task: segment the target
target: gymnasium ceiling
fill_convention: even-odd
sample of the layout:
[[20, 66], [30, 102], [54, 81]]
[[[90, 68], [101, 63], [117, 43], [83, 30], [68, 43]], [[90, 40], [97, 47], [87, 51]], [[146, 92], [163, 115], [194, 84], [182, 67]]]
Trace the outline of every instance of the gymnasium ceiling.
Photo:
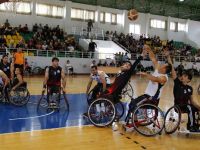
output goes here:
[[124, 9], [128, 10], [132, 8], [134, 8], [140, 12], [147, 13], [149, 13], [157, 15], [168, 16], [179, 18], [195, 20], [200, 21], [200, 0], [185, 0], [182, 2], [181, 2], [178, 0], [70, 0], [73, 2], [81, 3], [85, 4], [96, 5], [100, 5], [100, 6], [113, 8], [120, 9]]

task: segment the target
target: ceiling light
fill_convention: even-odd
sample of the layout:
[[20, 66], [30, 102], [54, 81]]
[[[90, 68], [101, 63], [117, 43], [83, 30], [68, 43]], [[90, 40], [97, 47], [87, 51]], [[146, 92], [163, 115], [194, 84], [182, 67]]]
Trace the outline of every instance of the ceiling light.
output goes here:
[[180, 0], [178, 1], [183, 2], [185, 0]]

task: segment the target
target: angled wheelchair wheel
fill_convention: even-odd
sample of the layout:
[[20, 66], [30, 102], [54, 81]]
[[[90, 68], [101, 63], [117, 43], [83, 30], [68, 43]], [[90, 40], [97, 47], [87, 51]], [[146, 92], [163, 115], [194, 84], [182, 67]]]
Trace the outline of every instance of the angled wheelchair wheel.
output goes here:
[[119, 102], [115, 104], [116, 112], [116, 116], [119, 120], [120, 119], [123, 117], [125, 110], [124, 106], [122, 102]]
[[0, 102], [3, 102], [5, 97], [4, 88], [3, 84], [0, 84]]
[[32, 71], [33, 75], [41, 75], [43, 71], [43, 69], [39, 67], [35, 67], [35, 69], [34, 67]]
[[64, 111], [62, 112], [69, 111], [69, 103], [65, 93], [64, 92], [61, 96], [61, 98], [59, 104], [59, 111]]
[[133, 125], [136, 131], [141, 134], [145, 136], [154, 136], [161, 133], [164, 127], [164, 114], [160, 108], [154, 105], [150, 104], [144, 104], [140, 105], [135, 109], [133, 113], [132, 118]]
[[12, 104], [18, 106], [22, 106], [27, 104], [30, 98], [30, 94], [27, 88], [23, 87], [18, 87], [16, 90], [12, 91], [9, 92], [9, 99]]
[[122, 99], [131, 99], [134, 95], [134, 93], [132, 85], [129, 83], [124, 87], [123, 91], [122, 89], [121, 97], [122, 95]]
[[87, 101], [89, 105], [92, 101], [92, 94], [93, 90], [92, 90], [88, 93], [87, 97]]
[[180, 126], [181, 120], [181, 112], [179, 107], [177, 106], [172, 106], [174, 107], [169, 108], [165, 115], [165, 119], [164, 117], [165, 124], [164, 129], [167, 134], [171, 134], [175, 132], [178, 128]]
[[97, 127], [105, 127], [111, 125], [115, 119], [116, 115], [116, 110], [115, 106], [110, 100], [102, 98], [98, 98], [100, 99], [97, 99], [91, 103], [88, 109], [88, 117], [91, 123]]

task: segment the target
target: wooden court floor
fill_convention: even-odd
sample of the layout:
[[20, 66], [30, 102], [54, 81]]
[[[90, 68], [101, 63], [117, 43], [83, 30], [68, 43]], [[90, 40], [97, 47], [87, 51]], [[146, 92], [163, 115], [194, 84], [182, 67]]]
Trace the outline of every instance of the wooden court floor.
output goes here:
[[[166, 135], [164, 134], [153, 137], [145, 137], [134, 132], [127, 133], [122, 130], [120, 124], [113, 131], [112, 128], [98, 128], [91, 126], [84, 126], [70, 127], [55, 129], [44, 130], [25, 132], [2, 134], [0, 136], [0, 150], [81, 150], [113, 150], [111, 149], [121, 150], [125, 149], [126, 150], [132, 149], [137, 150], [147, 149], [156, 150], [200, 150], [200, 136], [191, 136], [187, 137], [176, 133], [172, 135]], [[67, 77], [67, 93], [83, 93], [85, 92], [88, 80], [88, 76], [76, 76], [72, 77]], [[160, 106], [162, 110], [166, 111], [169, 107], [173, 105], [173, 82], [171, 78], [164, 88], [160, 103]], [[28, 86], [31, 94], [36, 95], [41, 95], [43, 77], [30, 77], [25, 79], [28, 83]], [[132, 84], [134, 88], [135, 95], [143, 94], [144, 91], [148, 82], [148, 81], [141, 78], [137, 76], [132, 78]], [[200, 82], [199, 78], [194, 78], [191, 84], [194, 89], [194, 97], [196, 101], [200, 104], [200, 96], [196, 92], [197, 87]]]

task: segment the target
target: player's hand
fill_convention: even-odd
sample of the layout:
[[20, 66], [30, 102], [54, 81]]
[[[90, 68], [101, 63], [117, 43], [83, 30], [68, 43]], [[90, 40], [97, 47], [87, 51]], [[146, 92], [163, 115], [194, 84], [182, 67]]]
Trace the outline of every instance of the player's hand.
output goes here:
[[145, 76], [148, 75], [146, 72], [138, 72], [137, 75]]
[[13, 86], [12, 91], [15, 91], [16, 89], [16, 87], [14, 87]]
[[166, 57], [170, 56], [170, 52], [166, 50], [164, 50], [164, 54]]
[[62, 88], [62, 92], [65, 94], [66, 93], [66, 89], [64, 88]]

